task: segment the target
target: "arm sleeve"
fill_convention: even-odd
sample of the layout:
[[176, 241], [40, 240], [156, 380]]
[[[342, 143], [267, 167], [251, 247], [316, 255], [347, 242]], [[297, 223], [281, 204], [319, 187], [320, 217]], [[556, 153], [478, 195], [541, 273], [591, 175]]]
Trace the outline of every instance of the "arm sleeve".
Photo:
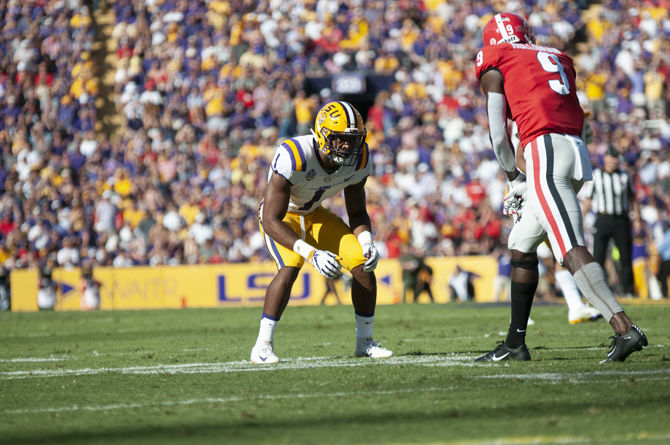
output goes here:
[[595, 187], [594, 186], [593, 179], [589, 181], [585, 182], [583, 187], [580, 193], [585, 199], [593, 199], [594, 191]]
[[489, 129], [491, 140], [496, 157], [503, 169], [507, 172], [512, 172], [516, 170], [516, 166], [514, 150], [510, 143], [507, 129], [506, 106], [507, 106], [505, 97], [502, 93], [489, 92], [487, 99], [487, 112], [489, 120]]

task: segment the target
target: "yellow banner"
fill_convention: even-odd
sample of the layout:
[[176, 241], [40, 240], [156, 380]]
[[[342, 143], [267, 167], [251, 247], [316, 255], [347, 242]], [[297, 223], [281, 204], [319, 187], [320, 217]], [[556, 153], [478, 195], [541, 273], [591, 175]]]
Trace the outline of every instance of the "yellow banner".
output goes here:
[[[101, 284], [100, 310], [125, 309], [262, 306], [266, 289], [276, 272], [273, 262], [212, 265], [117, 268], [102, 267], [94, 269], [94, 276]], [[494, 281], [497, 274], [497, 263], [494, 258], [486, 256], [467, 256], [469, 257], [427, 258], [426, 263], [433, 268], [434, 274], [431, 286], [436, 303], [449, 302], [449, 281], [458, 265], [463, 269], [479, 275], [474, 279], [475, 301], [483, 302], [492, 300]], [[57, 294], [54, 310], [80, 310], [82, 306], [82, 291], [80, 269], [55, 269], [53, 277], [57, 284]], [[291, 305], [320, 305], [326, 291], [326, 281], [311, 265], [305, 265], [296, 281], [291, 296]], [[12, 311], [37, 311], [37, 270], [17, 270], [11, 272]], [[398, 260], [380, 260], [376, 272], [378, 287], [378, 304], [392, 304], [400, 302], [403, 288], [401, 269]], [[344, 280], [337, 280], [336, 287], [341, 303], [351, 303], [350, 292]], [[330, 294], [325, 300], [325, 304], [333, 304], [337, 302], [334, 295]], [[424, 294], [421, 301], [427, 300]]]

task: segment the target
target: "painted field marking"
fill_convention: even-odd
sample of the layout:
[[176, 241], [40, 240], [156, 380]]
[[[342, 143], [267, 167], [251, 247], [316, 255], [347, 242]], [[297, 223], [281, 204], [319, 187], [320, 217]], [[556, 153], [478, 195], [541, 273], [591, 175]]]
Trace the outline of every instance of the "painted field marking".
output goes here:
[[[52, 355], [48, 357], [26, 357], [0, 358], [0, 363], [37, 362], [47, 362], [71, 360], [75, 360], [80, 358], [80, 356], [64, 355]], [[96, 349], [87, 354], [81, 355], [85, 357], [91, 356], [96, 357], [122, 357], [132, 355], [161, 354], [165, 353], [164, 351], [140, 350], [121, 352], [106, 352], [100, 353]], [[552, 347], [551, 351], [604, 351], [604, 347], [597, 347]], [[188, 352], [211, 351], [213, 348], [183, 348], [180, 352]], [[305, 358], [287, 359], [281, 361], [301, 360], [320, 359], [325, 360], [335, 358], [331, 356], [329, 357], [313, 358]], [[401, 342], [416, 342], [429, 340], [432, 338], [424, 338], [420, 339], [402, 339]], [[663, 344], [648, 345], [645, 349], [658, 348], [666, 348]], [[481, 337], [458, 337], [458, 339], [464, 340], [488, 337], [488, 334]], [[465, 361], [476, 358], [476, 356], [461, 355]], [[455, 359], [455, 355], [443, 354], [439, 356]], [[330, 346], [331, 342], [325, 342], [320, 345]], [[479, 364], [479, 366], [487, 366], [484, 364]], [[442, 341], [442, 338], [437, 339]]]
[[116, 368], [105, 367], [99, 368], [59, 369], [43, 369], [0, 372], [0, 380], [9, 380], [31, 378], [44, 378], [74, 375], [95, 375], [107, 373], [115, 373], [141, 375], [170, 374], [189, 374], [212, 373], [245, 372], [310, 369], [335, 367], [353, 367], [371, 365], [386, 365], [429, 364], [439, 362], [443, 362], [445, 366], [471, 366], [472, 356], [436, 356], [403, 356], [377, 360], [365, 359], [341, 359], [330, 357], [314, 357], [291, 359], [287, 359], [272, 365], [254, 365], [247, 361], [240, 361], [212, 363], [161, 364], [150, 366], [139, 366]]
[[670, 438], [670, 434], [662, 434], [644, 432], [629, 434], [609, 435], [606, 437], [597, 438], [573, 436], [555, 436], [541, 435], [505, 437], [497, 438], [494, 440], [489, 439], [473, 440], [461, 440], [441, 442], [433, 444], [429, 443], [426, 445], [446, 445], [450, 444], [467, 445], [509, 445], [532, 444], [581, 444], [585, 443], [592, 444], [610, 444], [613, 442], [620, 442], [637, 443], [666, 441]]
[[[410, 365], [442, 367], [456, 366], [461, 367], [483, 367], [493, 369], [499, 365], [478, 364], [473, 361], [473, 355], [446, 355], [397, 356], [380, 360], [330, 357], [307, 357], [283, 360], [276, 364], [268, 365], [255, 365], [245, 361], [238, 361], [210, 363], [159, 364], [150, 366], [112, 367], [67, 369], [42, 369], [7, 371], [0, 372], [0, 380], [9, 380], [33, 378], [48, 378], [70, 376], [97, 375], [111, 373], [138, 375], [160, 375], [222, 373], [294, 370], [347, 367]], [[497, 373], [492, 375], [474, 376], [479, 379], [518, 379], [556, 381], [562, 382], [616, 376], [633, 376], [651, 378], [670, 374], [670, 369], [663, 369], [637, 371], [619, 370], [606, 370], [583, 373], [564, 374], [556, 373], [507, 374]]]
[[488, 375], [474, 376], [474, 378], [481, 379], [506, 379], [560, 381], [571, 380], [575, 379], [580, 380], [590, 379], [602, 377], [610, 378], [611, 377], [634, 377], [643, 376], [645, 377], [670, 375], [670, 369], [664, 368], [665, 369], [647, 370], [609, 370], [575, 373], [566, 374], [556, 373], [515, 374], [506, 374]]
[[34, 357], [16, 358], [0, 359], [0, 363], [12, 363], [33, 362], [49, 362], [69, 360], [71, 358], [67, 356], [62, 356], [60, 357]]

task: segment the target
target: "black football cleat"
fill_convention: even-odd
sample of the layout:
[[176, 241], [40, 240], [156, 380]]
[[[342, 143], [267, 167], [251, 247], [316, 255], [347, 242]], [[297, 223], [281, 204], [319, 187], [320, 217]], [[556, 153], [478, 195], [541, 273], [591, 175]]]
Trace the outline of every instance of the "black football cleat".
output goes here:
[[477, 362], [495, 362], [508, 360], [529, 361], [531, 358], [529, 351], [526, 345], [524, 344], [516, 348], [511, 348], [505, 345], [504, 341], [500, 341], [494, 350], [474, 360]]
[[615, 336], [611, 337], [613, 339], [606, 359], [603, 360], [599, 363], [603, 363], [617, 361], [623, 362], [633, 352], [641, 350], [648, 345], [648, 341], [645, 335], [640, 328], [633, 324], [625, 334], [623, 335], [617, 333]]

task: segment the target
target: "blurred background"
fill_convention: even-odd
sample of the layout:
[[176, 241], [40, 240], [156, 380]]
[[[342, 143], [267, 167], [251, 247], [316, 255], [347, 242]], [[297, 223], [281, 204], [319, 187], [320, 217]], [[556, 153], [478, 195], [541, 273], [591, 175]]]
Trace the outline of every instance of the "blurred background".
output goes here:
[[[489, 142], [484, 100], [474, 76], [474, 58], [481, 45], [481, 29], [494, 12], [513, 11], [527, 18], [541, 45], [558, 47], [574, 58], [580, 98], [594, 131], [594, 142], [589, 146], [593, 167], [599, 166], [610, 143], [622, 152], [622, 166], [633, 175], [643, 221], [633, 229], [646, 280], [657, 274], [661, 260], [657, 249], [667, 228], [670, 200], [670, 127], [667, 117], [670, 95], [670, 19], [667, 1], [582, 1], [306, 0], [233, 1], [161, 0], [0, 0], [0, 265], [0, 286], [9, 294], [11, 270], [46, 268], [82, 269], [260, 262], [269, 260], [257, 223], [257, 210], [274, 147], [285, 138], [308, 133], [318, 109], [330, 99], [350, 100], [365, 117], [375, 174], [368, 182], [367, 194], [375, 241], [384, 259], [397, 259], [411, 247], [425, 257], [503, 256], [511, 221], [500, 213], [505, 183]], [[344, 216], [341, 198], [328, 205]], [[591, 214], [585, 220], [588, 236], [594, 222]]]

